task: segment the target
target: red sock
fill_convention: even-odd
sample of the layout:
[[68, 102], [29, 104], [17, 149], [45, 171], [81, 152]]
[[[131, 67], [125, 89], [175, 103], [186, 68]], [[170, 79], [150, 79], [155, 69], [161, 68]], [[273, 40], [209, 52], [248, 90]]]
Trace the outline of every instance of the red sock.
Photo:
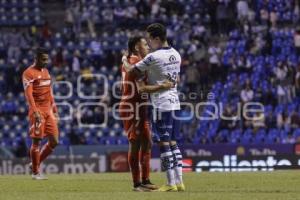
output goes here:
[[140, 154], [136, 153], [135, 154], [130, 152], [128, 154], [128, 160], [132, 175], [133, 183], [135, 184], [140, 183], [140, 177], [139, 160], [139, 155]]
[[150, 169], [150, 165], [151, 151], [149, 151], [145, 152], [141, 151], [141, 161], [142, 175], [142, 179], [143, 181], [148, 180], [149, 180]]
[[46, 159], [53, 151], [53, 148], [49, 145], [48, 141], [42, 148], [41, 152], [40, 153], [40, 163]]
[[39, 149], [39, 145], [32, 144], [30, 150], [30, 155], [32, 163], [32, 170], [33, 174], [38, 174], [39, 172], [40, 155]]

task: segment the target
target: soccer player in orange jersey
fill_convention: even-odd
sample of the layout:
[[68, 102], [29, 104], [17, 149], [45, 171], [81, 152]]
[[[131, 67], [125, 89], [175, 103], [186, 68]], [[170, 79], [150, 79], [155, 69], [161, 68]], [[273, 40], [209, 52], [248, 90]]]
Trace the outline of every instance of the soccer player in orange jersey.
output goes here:
[[[40, 164], [51, 154], [58, 143], [58, 137], [59, 135], [57, 123], [58, 117], [57, 110], [52, 93], [51, 82], [51, 78], [47, 68], [49, 58], [47, 50], [42, 48], [38, 48], [36, 52], [35, 62], [24, 71], [22, 78], [24, 89], [25, 94], [29, 107], [29, 113], [28, 113], [30, 125], [29, 128], [30, 136], [32, 139], [32, 144], [30, 150], [31, 163], [32, 173], [32, 178], [35, 180], [43, 180], [48, 178], [40, 174]], [[48, 141], [40, 150], [41, 140], [46, 137], [48, 138]]]
[[[133, 74], [129, 74], [124, 70], [122, 65], [122, 98], [120, 104], [120, 115], [123, 121], [123, 127], [128, 136], [129, 144], [128, 160], [132, 175], [133, 181], [133, 191], [146, 191], [158, 189], [155, 185], [151, 183], [149, 178], [150, 164], [152, 142], [151, 138], [150, 123], [147, 116], [148, 107], [147, 106], [148, 99], [143, 99], [141, 93], [150, 93], [171, 88], [174, 87], [174, 83], [167, 80], [159, 85], [146, 85], [145, 80], [146, 75], [139, 77]], [[128, 44], [128, 59], [131, 64], [135, 64], [148, 54], [149, 48], [145, 39], [137, 36], [129, 39]], [[141, 166], [141, 174], [140, 171], [140, 164]]]

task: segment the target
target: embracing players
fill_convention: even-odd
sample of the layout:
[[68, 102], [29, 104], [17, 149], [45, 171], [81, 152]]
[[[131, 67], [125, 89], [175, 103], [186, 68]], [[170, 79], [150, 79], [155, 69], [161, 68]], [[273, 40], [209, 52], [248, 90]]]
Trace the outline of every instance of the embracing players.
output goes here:
[[[25, 94], [29, 107], [29, 115], [30, 126], [29, 132], [32, 139], [32, 144], [30, 150], [31, 163], [32, 173], [32, 178], [35, 180], [43, 180], [48, 179], [40, 173], [40, 164], [51, 154], [58, 143], [58, 136], [59, 134], [57, 124], [58, 117], [57, 110], [52, 93], [51, 82], [51, 78], [47, 68], [49, 58], [47, 50], [41, 48], [37, 48], [36, 53], [35, 62], [24, 71], [22, 78]], [[41, 140], [46, 137], [48, 138], [48, 142], [40, 150]]]
[[[180, 109], [180, 104], [177, 89], [176, 87], [169, 88], [171, 89], [156, 92], [150, 95], [152, 104], [154, 109], [153, 124], [159, 135], [160, 141], [160, 155], [163, 168], [166, 172], [167, 176], [167, 184], [159, 188], [159, 191], [184, 191], [185, 189], [182, 178], [182, 156], [176, 142], [176, 136], [179, 131], [179, 122], [176, 117]], [[158, 85], [163, 83], [165, 78], [168, 77], [172, 79], [177, 86], [177, 83], [180, 71], [181, 60], [181, 56], [174, 48], [170, 47], [167, 41], [167, 36], [165, 27], [161, 24], [155, 22], [146, 28], [148, 42], [153, 52], [148, 54], [148, 55], [136, 64], [132, 64], [125, 54], [122, 58], [123, 68], [130, 74], [142, 74], [147, 72], [147, 80], [149, 85]]]
[[[122, 97], [119, 109], [124, 129], [128, 136], [129, 144], [128, 160], [132, 175], [133, 183], [133, 191], [147, 191], [157, 189], [157, 186], [151, 183], [149, 178], [150, 164], [152, 142], [151, 139], [150, 123], [148, 119], [147, 111], [148, 109], [147, 105], [148, 99], [143, 97], [142, 93], [146, 92], [147, 93], [156, 92], [162, 90], [166, 90], [174, 86], [174, 84], [166, 79], [162, 84], [152, 85], [147, 85], [146, 82], [147, 75], [144, 73], [139, 74], [138, 76], [134, 74], [128, 74], [122, 65], [121, 69], [122, 73]], [[148, 44], [144, 38], [137, 36], [129, 39], [128, 44], [128, 61], [132, 64], [136, 63], [146, 56], [149, 52]]]

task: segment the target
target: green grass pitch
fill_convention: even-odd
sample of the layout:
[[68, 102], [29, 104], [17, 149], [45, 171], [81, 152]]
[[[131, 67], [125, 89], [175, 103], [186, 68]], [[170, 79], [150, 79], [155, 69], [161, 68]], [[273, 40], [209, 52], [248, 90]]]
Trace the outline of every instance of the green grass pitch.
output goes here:
[[[155, 192], [139, 193], [131, 191], [131, 179], [129, 173], [111, 173], [93, 174], [71, 175], [49, 175], [49, 180], [45, 181], [35, 181], [31, 180], [30, 176], [0, 176], [0, 200], [13, 200], [11, 199], [30, 200], [95, 200], [99, 199], [116, 200], [141, 200], [145, 199], [158, 200], [184, 200], [188, 199], [203, 200], [249, 200], [300, 200], [300, 171], [293, 171], [259, 172], [211, 173], [188, 173], [184, 174], [185, 185], [187, 189], [186, 192], [177, 192], [169, 193]], [[153, 182], [159, 185], [164, 183], [165, 177], [164, 173], [152, 173], [151, 176]]]

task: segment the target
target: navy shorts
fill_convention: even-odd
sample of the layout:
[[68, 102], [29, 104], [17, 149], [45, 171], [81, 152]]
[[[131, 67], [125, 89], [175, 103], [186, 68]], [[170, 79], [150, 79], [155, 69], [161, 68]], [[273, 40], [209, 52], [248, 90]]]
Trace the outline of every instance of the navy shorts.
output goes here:
[[153, 135], [152, 137], [154, 142], [157, 142], [161, 141], [163, 142], [174, 141], [178, 138], [180, 130], [180, 121], [175, 117], [180, 115], [180, 110], [166, 111], [160, 111], [155, 109], [152, 113], [152, 127]]

